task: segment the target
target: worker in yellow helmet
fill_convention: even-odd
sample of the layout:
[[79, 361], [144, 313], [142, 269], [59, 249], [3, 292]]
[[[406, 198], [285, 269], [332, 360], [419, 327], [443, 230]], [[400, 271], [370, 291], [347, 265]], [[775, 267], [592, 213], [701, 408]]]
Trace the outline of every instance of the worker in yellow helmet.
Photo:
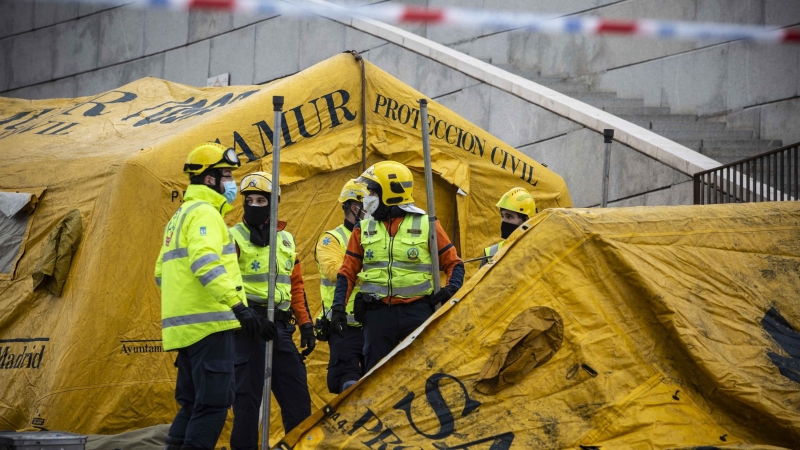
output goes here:
[[177, 350], [176, 366], [178, 370], [175, 397], [181, 407], [173, 421], [166, 439], [166, 450], [214, 449], [234, 399], [235, 383], [234, 376], [235, 330], [241, 328], [240, 334], [256, 336], [266, 324], [247, 304], [234, 244], [222, 217], [230, 210], [237, 191], [231, 170], [241, 165], [235, 152], [215, 143], [205, 143], [195, 147], [189, 154], [183, 169], [190, 179], [183, 203], [166, 226], [155, 270], [156, 283], [160, 286], [162, 309], [162, 339], [164, 351]]
[[[338, 273], [333, 302], [331, 323], [332, 331], [342, 337], [347, 326], [347, 305], [351, 293], [359, 280], [361, 292], [355, 296], [354, 315], [356, 320], [363, 323], [365, 372], [373, 367], [409, 334], [433, 314], [435, 307], [453, 296], [463, 283], [464, 266], [449, 238], [439, 223], [435, 222], [438, 244], [437, 250], [429, 248], [429, 220], [424, 211], [415, 206], [412, 196], [413, 177], [406, 165], [393, 161], [384, 161], [375, 164], [366, 170], [358, 180], [367, 185], [369, 194], [364, 200], [364, 208], [373, 218], [361, 220], [354, 229], [349, 241], [341, 269]], [[448, 284], [433, 295], [432, 257], [438, 257], [440, 267], [448, 276]]]
[[[342, 265], [350, 237], [355, 226], [364, 217], [363, 200], [368, 196], [367, 187], [351, 178], [343, 187], [338, 199], [344, 212], [344, 222], [335, 228], [322, 233], [318, 239], [315, 250], [315, 257], [320, 273], [321, 312], [317, 320], [317, 333], [320, 340], [328, 340], [330, 355], [327, 376], [327, 383], [329, 392], [337, 394], [347, 389], [363, 375], [363, 356], [364, 338], [361, 324], [353, 317], [353, 308], [354, 302], [350, 301], [346, 306], [347, 326], [343, 328], [343, 336], [330, 333], [330, 323], [337, 277], [338, 272]], [[356, 288], [349, 298], [353, 299]]]
[[[277, 225], [275, 299], [274, 324], [277, 329], [272, 335], [250, 336], [236, 336], [236, 395], [233, 404], [234, 419], [230, 442], [232, 450], [256, 450], [258, 443], [259, 415], [264, 383], [266, 341], [274, 337], [272, 360], [272, 391], [280, 407], [284, 429], [287, 433], [311, 414], [311, 401], [307, 383], [307, 373], [303, 358], [315, 348], [315, 338], [305, 295], [303, 278], [294, 237], [285, 229], [286, 223], [279, 221]], [[242, 178], [240, 190], [244, 200], [244, 216], [242, 221], [229, 229], [235, 241], [239, 268], [241, 272], [247, 298], [253, 309], [260, 315], [266, 317], [268, 313], [269, 266], [270, 240], [269, 231], [270, 209], [269, 204], [273, 186], [271, 175], [264, 172], [256, 172]], [[305, 347], [301, 355], [292, 338], [296, 323], [299, 328], [301, 337], [301, 347]]]
[[498, 243], [484, 249], [484, 258], [481, 262], [481, 266], [486, 265], [502, 246], [510, 234], [537, 212], [534, 199], [526, 189], [517, 187], [510, 190], [504, 194], [496, 205], [500, 209], [501, 223], [501, 234], [502, 240]]

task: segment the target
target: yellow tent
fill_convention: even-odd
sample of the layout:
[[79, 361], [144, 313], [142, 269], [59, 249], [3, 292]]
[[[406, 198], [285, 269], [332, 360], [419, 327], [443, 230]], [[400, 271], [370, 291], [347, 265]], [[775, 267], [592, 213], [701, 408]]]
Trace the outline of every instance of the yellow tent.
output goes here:
[[[33, 101], [0, 99], [0, 362], [0, 430], [34, 426], [75, 432], [108, 434], [169, 422], [178, 408], [173, 398], [175, 373], [173, 355], [164, 353], [160, 344], [160, 295], [152, 274], [164, 226], [179, 205], [188, 180], [181, 170], [188, 151], [199, 142], [216, 140], [235, 149], [246, 162], [236, 176], [260, 170], [271, 171], [272, 95], [285, 96], [281, 176], [283, 191], [280, 215], [297, 239], [310, 304], [315, 314], [319, 309], [319, 278], [312, 250], [318, 234], [342, 222], [337, 197], [341, 185], [362, 172], [362, 133], [366, 135], [367, 164], [386, 158], [400, 161], [415, 169], [417, 205], [425, 207], [418, 100], [424, 96], [365, 61], [366, 96], [362, 102], [362, 65], [350, 54], [336, 56], [296, 75], [266, 85], [198, 89], [149, 77], [94, 97]], [[463, 256], [475, 256], [499, 238], [499, 221], [494, 204], [505, 191], [517, 185], [530, 189], [540, 209], [572, 205], [562, 178], [437, 103], [430, 102], [431, 141], [438, 216]], [[307, 362], [315, 410], [332, 398], [325, 387], [327, 345], [320, 344]], [[234, 211], [225, 218], [231, 226], [241, 219], [241, 200], [237, 198]], [[282, 435], [278, 419], [272, 430]]]
[[601, 449], [632, 448], [735, 448], [797, 447], [800, 442], [800, 283], [800, 202], [760, 204], [607, 209], [556, 209], [539, 214], [511, 236], [495, 262], [485, 267], [448, 303], [367, 376], [287, 435], [282, 448], [449, 448], [468, 449], [546, 448]]

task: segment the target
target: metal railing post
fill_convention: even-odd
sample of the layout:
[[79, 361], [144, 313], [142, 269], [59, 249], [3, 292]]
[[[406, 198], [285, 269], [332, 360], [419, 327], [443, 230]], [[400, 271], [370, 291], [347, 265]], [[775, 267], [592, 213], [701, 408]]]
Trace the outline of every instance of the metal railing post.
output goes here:
[[603, 134], [605, 147], [604, 158], [603, 181], [603, 189], [601, 207], [606, 208], [607, 206], [608, 199], [609, 181], [610, 167], [611, 145], [613, 141], [614, 131], [613, 129], [604, 129]]

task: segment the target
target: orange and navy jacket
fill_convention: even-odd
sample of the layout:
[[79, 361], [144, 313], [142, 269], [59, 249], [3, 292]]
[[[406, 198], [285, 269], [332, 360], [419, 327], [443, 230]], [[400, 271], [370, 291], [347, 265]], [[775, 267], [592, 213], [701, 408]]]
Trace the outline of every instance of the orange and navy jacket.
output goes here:
[[[346, 306], [352, 290], [357, 280], [357, 275], [362, 269], [364, 251], [361, 242], [360, 221], [354, 228], [347, 246], [346, 252], [341, 268], [338, 273], [333, 305]], [[440, 269], [447, 274], [447, 286], [452, 288], [453, 293], [459, 289], [463, 283], [464, 275], [464, 268], [463, 263], [450, 239], [437, 220], [436, 227], [439, 263]], [[403, 216], [382, 220], [391, 237], [395, 236], [403, 219]], [[388, 296], [381, 300], [389, 305], [396, 304], [411, 303], [423, 297], [403, 298]], [[435, 252], [431, 251], [432, 257]]]

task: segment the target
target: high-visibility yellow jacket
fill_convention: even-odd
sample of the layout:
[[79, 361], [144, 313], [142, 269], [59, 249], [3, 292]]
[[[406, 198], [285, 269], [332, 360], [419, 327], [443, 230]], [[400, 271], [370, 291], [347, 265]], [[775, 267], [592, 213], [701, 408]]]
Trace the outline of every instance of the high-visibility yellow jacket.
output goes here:
[[161, 287], [162, 305], [162, 338], [164, 351], [186, 347], [213, 333], [241, 327], [230, 308], [240, 302], [247, 304], [237, 261], [234, 242], [222, 218], [231, 208], [223, 196], [205, 186], [191, 185], [187, 189], [184, 202], [167, 225], [162, 240], [162, 246], [155, 267], [156, 282]]
[[482, 260], [480, 265], [481, 267], [489, 262], [491, 259], [504, 244], [505, 240], [503, 240], [498, 243], [491, 246], [485, 248], [484, 251], [485, 258]]
[[362, 272], [357, 275], [362, 283], [361, 288], [363, 292], [375, 293], [381, 296], [392, 296], [402, 298], [411, 298], [428, 295], [433, 292], [431, 256], [428, 243], [429, 227], [428, 217], [424, 214], [408, 214], [403, 219], [395, 236], [391, 237], [383, 222], [370, 219], [361, 221], [361, 245], [364, 250]]
[[[232, 235], [238, 246], [241, 253], [238, 262], [245, 288], [246, 296], [251, 305], [255, 303], [265, 305], [268, 301], [269, 273], [269, 260], [270, 246], [259, 247], [250, 242], [250, 231], [244, 223], [240, 222], [230, 229]], [[278, 246], [276, 250], [276, 264], [277, 274], [275, 294], [275, 305], [277, 309], [287, 311], [291, 306], [291, 277], [296, 258], [296, 247], [294, 237], [288, 231], [279, 231], [277, 235]]]
[[[322, 233], [318, 239], [315, 249], [315, 257], [320, 273], [320, 288], [322, 308], [317, 318], [327, 317], [330, 321], [332, 315], [332, 307], [338, 272], [341, 266], [346, 250], [352, 232], [342, 224], [335, 228]], [[359, 287], [357, 284], [352, 291], [346, 309], [348, 326], [360, 326], [353, 316], [354, 298], [359, 291]]]

